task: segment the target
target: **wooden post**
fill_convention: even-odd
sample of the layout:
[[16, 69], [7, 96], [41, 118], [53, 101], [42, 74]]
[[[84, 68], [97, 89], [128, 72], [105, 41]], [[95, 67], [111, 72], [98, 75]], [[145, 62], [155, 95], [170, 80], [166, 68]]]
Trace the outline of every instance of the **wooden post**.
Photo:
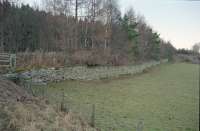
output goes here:
[[91, 122], [91, 126], [94, 127], [95, 127], [95, 104], [92, 105], [92, 109]]
[[10, 54], [10, 67], [12, 72], [14, 72], [16, 68], [16, 54]]
[[136, 127], [136, 131], [143, 131], [144, 126], [144, 122], [142, 120], [140, 121], [139, 121]]

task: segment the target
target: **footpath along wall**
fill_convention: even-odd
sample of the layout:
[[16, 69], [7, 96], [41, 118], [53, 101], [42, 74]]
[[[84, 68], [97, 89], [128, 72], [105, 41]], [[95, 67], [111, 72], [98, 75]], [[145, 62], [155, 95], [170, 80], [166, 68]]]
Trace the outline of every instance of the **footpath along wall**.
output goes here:
[[114, 78], [119, 77], [123, 75], [132, 75], [136, 74], [141, 73], [145, 70], [161, 64], [163, 63], [167, 63], [169, 61], [167, 60], [163, 60], [161, 61], [153, 61], [141, 64], [141, 65], [122, 66], [116, 67], [111, 66], [105, 67], [91, 67], [83, 66], [69, 67], [58, 69], [57, 70], [53, 68], [47, 69], [33, 70], [29, 71], [19, 74], [19, 76], [20, 78], [25, 80], [30, 81], [35, 84], [45, 84], [49, 82], [57, 82], [65, 80], [96, 80], [110, 78]]

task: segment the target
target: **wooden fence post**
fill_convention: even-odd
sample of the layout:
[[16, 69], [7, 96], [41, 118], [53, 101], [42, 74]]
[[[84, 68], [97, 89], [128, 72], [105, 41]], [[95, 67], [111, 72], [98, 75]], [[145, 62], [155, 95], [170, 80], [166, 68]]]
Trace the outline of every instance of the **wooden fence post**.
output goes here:
[[143, 131], [144, 126], [144, 122], [142, 120], [140, 121], [139, 121], [136, 127], [136, 131]]
[[95, 127], [95, 104], [92, 105], [92, 109], [91, 122], [91, 126], [94, 127]]
[[11, 71], [13, 71], [14, 72], [16, 68], [16, 54], [10, 54], [10, 65]]

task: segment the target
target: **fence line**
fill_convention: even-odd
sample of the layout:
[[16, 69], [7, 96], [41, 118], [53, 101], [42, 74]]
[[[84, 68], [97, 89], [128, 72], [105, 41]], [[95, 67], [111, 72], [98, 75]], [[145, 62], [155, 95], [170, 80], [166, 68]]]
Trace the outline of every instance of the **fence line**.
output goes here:
[[[100, 119], [98, 116], [98, 105], [94, 104], [96, 103], [90, 104], [83, 103], [75, 104], [73, 103], [71, 99], [64, 94], [64, 90], [62, 91], [58, 91], [52, 94], [49, 94], [45, 88], [49, 88], [47, 87], [42, 87], [44, 86], [39, 87], [35, 87], [31, 84], [30, 83], [26, 83], [25, 85], [24, 83], [24, 88], [30, 93], [31, 93], [35, 96], [40, 97], [44, 99], [51, 100], [55, 100], [53, 101], [48, 101], [51, 103], [55, 105], [57, 110], [65, 112], [70, 112], [74, 113], [79, 116], [82, 120], [86, 121], [91, 126], [95, 128], [98, 128], [99, 124], [102, 124], [101, 120], [106, 121], [108, 124], [105, 125], [103, 129], [98, 129], [98, 131], [112, 131], [116, 130], [118, 126], [116, 125], [120, 125], [122, 126], [130, 131], [143, 131], [144, 125], [144, 124], [143, 120], [139, 120], [137, 123], [133, 123], [132, 126], [128, 125], [126, 125], [122, 120], [121, 122], [117, 121], [112, 112], [110, 112], [103, 110], [103, 113], [104, 119]], [[109, 123], [116, 123], [111, 125], [109, 125], [109, 124]]]
[[0, 67], [6, 68], [10, 68], [13, 72], [15, 70], [16, 66], [16, 54], [2, 53], [0, 53]]
[[[45, 85], [43, 86], [33, 86], [32, 83], [32, 79], [28, 80], [21, 80], [21, 85], [30, 93], [34, 96], [38, 96], [48, 100], [53, 100], [49, 102], [53, 102], [59, 110], [67, 112], [73, 112], [79, 115], [85, 120], [93, 127], [99, 126], [97, 125], [101, 123], [100, 120], [102, 120], [98, 118], [98, 105], [95, 105], [95, 103], [91, 104], [82, 103], [76, 104], [74, 104], [73, 100], [66, 95], [65, 96], [64, 88], [62, 91], [58, 91], [51, 94], [47, 92], [49, 90], [45, 89], [49, 87]], [[103, 113], [105, 117], [103, 120], [108, 122], [109, 123], [114, 123], [112, 127], [111, 128], [108, 124], [106, 127], [104, 127], [106, 130], [107, 131], [115, 130], [119, 124], [127, 129], [131, 131], [131, 130], [142, 131], [144, 127], [144, 121], [139, 120], [141, 121], [136, 122], [136, 124], [131, 126], [132, 125], [127, 125], [122, 121], [123, 122], [118, 122], [112, 113], [113, 112], [103, 111]], [[135, 66], [135, 68], [130, 71], [137, 72], [137, 71], [140, 72], [140, 71], [153, 66], [159, 65], [160, 63], [164, 63], [168, 61], [166, 60], [167, 61], [158, 62], [154, 62], [139, 66]], [[131, 72], [126, 72], [129, 73]]]

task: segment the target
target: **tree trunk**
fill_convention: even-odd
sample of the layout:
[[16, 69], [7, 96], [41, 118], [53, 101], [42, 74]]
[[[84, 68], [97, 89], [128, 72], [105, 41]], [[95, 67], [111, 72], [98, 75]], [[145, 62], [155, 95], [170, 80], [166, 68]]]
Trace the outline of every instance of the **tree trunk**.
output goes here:
[[3, 52], [4, 50], [4, 29], [3, 18], [4, 12], [3, 7], [1, 7], [0, 11], [1, 13], [0, 15], [1, 19], [0, 23], [1, 21], [0, 25], [1, 33], [0, 31], [1, 36], [0, 34], [0, 41], [1, 39], [0, 44], [0, 52]]
[[78, 0], [76, 0], [75, 3], [75, 19], [77, 23], [78, 20]]
[[3, 23], [1, 23], [1, 36], [0, 34], [1, 38], [0, 47], [0, 52], [3, 52], [4, 50], [4, 37], [3, 33], [4, 35], [3, 30]]

